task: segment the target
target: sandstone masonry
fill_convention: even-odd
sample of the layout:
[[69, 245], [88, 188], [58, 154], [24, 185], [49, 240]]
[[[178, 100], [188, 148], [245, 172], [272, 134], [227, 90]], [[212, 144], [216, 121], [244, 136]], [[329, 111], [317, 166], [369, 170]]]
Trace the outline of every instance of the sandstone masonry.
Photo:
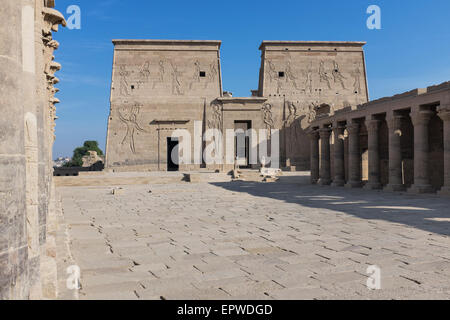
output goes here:
[[0, 97], [1, 95], [0, 140], [0, 299], [25, 299], [56, 298], [57, 294], [55, 253], [56, 249], [55, 240], [56, 224], [55, 220], [56, 200], [52, 179], [52, 147], [54, 139], [55, 104], [60, 101], [53, 95], [58, 91], [54, 86], [58, 81], [54, 74], [62, 67], [54, 59], [53, 52], [60, 45], [52, 37], [52, 33], [58, 31], [58, 25], [66, 23], [62, 14], [54, 9], [54, 0], [3, 0], [0, 9], [0, 17], [2, 24], [0, 31]]
[[[282, 165], [292, 170], [309, 168], [309, 154], [308, 139], [305, 130], [314, 118], [315, 110], [321, 105], [333, 111], [368, 101], [368, 94], [363, 47], [364, 42], [334, 42], [264, 41], [261, 45], [261, 64], [258, 89], [253, 91], [251, 97], [234, 97], [229, 93], [223, 91], [221, 74], [220, 51], [221, 41], [149, 40], [113, 40], [115, 46], [111, 93], [111, 108], [108, 126], [106, 157], [106, 169], [117, 171], [146, 170], [197, 170], [203, 167], [222, 170], [232, 169], [233, 165], [185, 165], [173, 168], [167, 156], [175, 143], [170, 138], [175, 129], [187, 129], [192, 137], [201, 135], [208, 129], [218, 129], [225, 133], [226, 129], [279, 129], [281, 143], [279, 152]], [[194, 147], [192, 143], [191, 156], [195, 160]], [[248, 159], [242, 159], [241, 165], [248, 165]], [[201, 123], [201, 127], [195, 128], [195, 122]], [[248, 154], [248, 145], [242, 154]], [[204, 151], [206, 144], [200, 149]]]

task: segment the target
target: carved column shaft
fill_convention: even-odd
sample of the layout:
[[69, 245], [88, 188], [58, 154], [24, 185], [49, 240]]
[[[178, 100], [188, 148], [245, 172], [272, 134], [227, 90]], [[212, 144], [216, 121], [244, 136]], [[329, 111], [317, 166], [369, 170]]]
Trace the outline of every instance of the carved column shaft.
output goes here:
[[329, 185], [331, 182], [331, 173], [330, 150], [330, 141], [331, 129], [328, 128], [324, 128], [319, 130], [320, 139], [321, 143], [321, 154], [320, 177], [319, 184], [324, 185]]
[[311, 182], [312, 184], [316, 184], [318, 182], [319, 178], [319, 132], [317, 131], [313, 131], [309, 133], [310, 141], [310, 160], [311, 178]]
[[438, 115], [442, 119], [444, 128], [443, 132], [444, 144], [443, 148], [444, 156], [444, 184], [439, 193], [443, 195], [450, 195], [450, 105], [446, 106], [440, 106]]
[[414, 193], [429, 193], [434, 191], [430, 183], [429, 176], [429, 131], [428, 125], [435, 112], [427, 110], [422, 110], [410, 115], [414, 128], [414, 183], [408, 191]]
[[338, 126], [333, 128], [334, 140], [334, 175], [333, 186], [343, 186], [345, 183], [345, 173], [344, 150], [344, 133], [345, 127]]
[[369, 169], [368, 182], [365, 186], [366, 189], [381, 189], [380, 176], [380, 167], [379, 144], [379, 131], [380, 121], [373, 119], [367, 122], [368, 136], [368, 167]]
[[387, 121], [389, 136], [389, 177], [388, 184], [385, 188], [385, 190], [390, 191], [403, 191], [405, 188], [403, 184], [402, 164], [401, 141], [401, 127], [403, 116], [399, 115], [388, 115]]
[[348, 138], [349, 148], [348, 152], [349, 160], [348, 168], [349, 172], [349, 180], [346, 185], [346, 187], [355, 188], [361, 187], [362, 183], [361, 178], [361, 157], [359, 141], [360, 127], [359, 123], [350, 123], [347, 127], [348, 134], [349, 134]]

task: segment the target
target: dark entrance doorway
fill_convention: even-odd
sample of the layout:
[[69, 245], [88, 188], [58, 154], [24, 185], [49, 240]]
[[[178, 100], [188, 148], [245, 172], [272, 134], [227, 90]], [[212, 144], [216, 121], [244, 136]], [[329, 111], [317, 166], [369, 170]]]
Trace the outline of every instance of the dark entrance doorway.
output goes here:
[[167, 171], [178, 171], [179, 169], [179, 156], [178, 152], [179, 144], [178, 138], [167, 137]]
[[242, 129], [238, 131], [240, 132], [236, 132], [235, 141], [235, 157], [237, 165], [242, 168], [250, 168], [249, 157], [249, 149], [250, 145], [249, 142], [249, 138], [246, 134], [247, 130], [251, 128], [251, 121], [247, 120], [243, 120], [241, 121], [235, 121], [234, 124], [235, 130]]

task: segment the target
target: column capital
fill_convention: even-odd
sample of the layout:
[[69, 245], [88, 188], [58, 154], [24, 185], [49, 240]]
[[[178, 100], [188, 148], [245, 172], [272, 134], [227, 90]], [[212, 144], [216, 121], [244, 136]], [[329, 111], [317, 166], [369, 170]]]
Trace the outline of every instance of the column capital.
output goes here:
[[319, 130], [319, 134], [321, 138], [329, 138], [331, 134], [331, 128], [322, 128], [320, 129]]
[[337, 132], [339, 134], [343, 134], [343, 133], [346, 128], [346, 126], [344, 125], [339, 124], [335, 123], [334, 123], [331, 129], [332, 129], [333, 132]]
[[411, 120], [414, 126], [419, 125], [428, 125], [429, 122], [435, 113], [434, 111], [428, 110], [424, 110], [420, 111], [414, 112], [410, 114]]
[[373, 131], [378, 131], [381, 121], [377, 119], [369, 119], [371, 120], [367, 120], [366, 123], [367, 130], [370, 131], [375, 132]]
[[359, 134], [360, 124], [355, 122], [350, 122], [346, 127], [349, 134]]
[[448, 105], [442, 105], [437, 108], [438, 114], [439, 117], [444, 121], [450, 121], [450, 104]]

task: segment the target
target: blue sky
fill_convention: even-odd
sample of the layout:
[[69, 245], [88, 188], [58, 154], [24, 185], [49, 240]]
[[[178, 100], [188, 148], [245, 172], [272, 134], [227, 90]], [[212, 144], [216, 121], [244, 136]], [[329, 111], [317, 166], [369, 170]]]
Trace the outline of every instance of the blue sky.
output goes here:
[[[81, 30], [71, 30], [62, 27], [54, 37], [62, 44], [55, 55], [64, 68], [56, 75], [60, 78], [58, 98], [62, 101], [57, 107], [56, 141], [54, 148], [54, 157], [72, 155], [73, 149], [87, 140], [97, 140], [104, 151], [107, 126], [113, 50], [112, 39], [181, 39], [222, 40], [221, 57], [224, 90], [233, 92], [233, 96], [248, 96], [251, 90], [257, 88], [260, 59], [259, 45], [262, 40], [308, 40], [367, 41], [365, 48], [370, 97], [374, 99], [450, 80], [450, 1], [446, 0], [383, 0], [344, 0], [250, 1], [246, 0], [210, 1], [94, 0], [56, 0], [56, 8], [69, 18], [66, 10], [71, 5], [78, 5], [81, 9]], [[381, 8], [382, 30], [370, 30], [366, 27], [367, 7], [374, 4]]]

